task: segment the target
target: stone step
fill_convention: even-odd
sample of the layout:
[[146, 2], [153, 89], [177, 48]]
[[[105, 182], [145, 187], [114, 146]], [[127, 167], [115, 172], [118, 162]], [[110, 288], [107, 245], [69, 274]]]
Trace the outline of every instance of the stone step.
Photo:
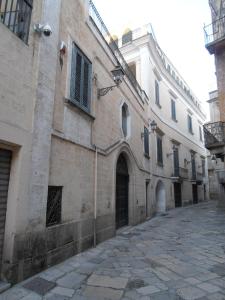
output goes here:
[[0, 295], [2, 293], [11, 287], [11, 284], [3, 281], [0, 281]]

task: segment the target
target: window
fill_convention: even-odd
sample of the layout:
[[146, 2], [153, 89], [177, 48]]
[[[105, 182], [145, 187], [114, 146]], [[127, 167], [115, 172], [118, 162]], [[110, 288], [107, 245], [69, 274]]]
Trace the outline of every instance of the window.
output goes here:
[[205, 160], [203, 157], [201, 161], [202, 163], [202, 176], [205, 177], [206, 175], [205, 164]]
[[92, 64], [79, 48], [74, 44], [73, 45], [72, 55], [71, 74], [70, 99], [71, 101], [83, 109], [87, 111], [90, 111], [91, 88], [91, 80]]
[[178, 121], [176, 119], [176, 103], [172, 98], [171, 101], [171, 116], [174, 121]]
[[124, 45], [129, 42], [131, 42], [133, 38], [132, 37], [132, 31], [130, 29], [126, 29], [128, 30], [123, 34], [122, 39], [122, 45]]
[[196, 180], [196, 166], [195, 157], [195, 153], [193, 152], [191, 152], [191, 159], [192, 173], [192, 180]]
[[124, 137], [127, 137], [129, 132], [129, 112], [128, 107], [126, 103], [125, 102], [122, 106], [121, 110], [122, 120], [122, 129]]
[[199, 137], [201, 142], [203, 142], [202, 128], [203, 127], [199, 126]]
[[163, 156], [162, 141], [162, 137], [158, 135], [157, 136], [157, 163], [162, 166], [163, 166]]
[[155, 80], [155, 102], [160, 108], [161, 106], [160, 107], [159, 93], [159, 84], [157, 80]]
[[130, 63], [129, 62], [128, 66], [135, 79], [136, 79], [136, 63], [134, 62]]
[[46, 226], [51, 226], [57, 224], [59, 224], [61, 221], [61, 212], [62, 192], [62, 186], [49, 186], [48, 189], [47, 207], [46, 218]]
[[0, 3], [0, 21], [6, 26], [22, 40], [27, 44], [28, 40], [30, 25], [32, 10], [32, 8], [33, 0], [1, 0]]
[[144, 151], [145, 155], [149, 156], [149, 131], [145, 126], [144, 128]]
[[188, 117], [188, 129], [189, 133], [193, 134], [192, 120], [192, 118], [189, 114]]

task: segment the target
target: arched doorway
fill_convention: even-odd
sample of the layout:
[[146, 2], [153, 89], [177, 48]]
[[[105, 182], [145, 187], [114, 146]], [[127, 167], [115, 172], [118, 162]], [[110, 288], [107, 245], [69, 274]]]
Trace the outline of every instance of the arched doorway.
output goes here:
[[116, 229], [120, 228], [124, 226], [128, 225], [128, 191], [129, 177], [127, 164], [125, 156], [121, 154], [118, 159], [117, 163], [116, 172]]
[[157, 183], [156, 190], [156, 212], [160, 213], [165, 212], [166, 208], [166, 196], [165, 189], [164, 185], [162, 181], [160, 181]]

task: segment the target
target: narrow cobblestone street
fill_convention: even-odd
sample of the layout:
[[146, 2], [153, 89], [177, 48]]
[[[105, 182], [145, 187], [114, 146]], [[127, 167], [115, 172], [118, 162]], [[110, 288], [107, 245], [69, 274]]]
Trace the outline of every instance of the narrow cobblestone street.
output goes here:
[[13, 287], [1, 295], [0, 299], [15, 300], [19, 299], [28, 300], [46, 299], [51, 300], [74, 299], [78, 300], [87, 299], [129, 299], [154, 300], [185, 299], [189, 300], [198, 299], [220, 300], [225, 299], [225, 213], [217, 210], [215, 202], [210, 202], [193, 206], [172, 210], [162, 216], [158, 216], [140, 225], [123, 230], [114, 238], [102, 243], [95, 248], [73, 257], [58, 265], [48, 269], [32, 278]]

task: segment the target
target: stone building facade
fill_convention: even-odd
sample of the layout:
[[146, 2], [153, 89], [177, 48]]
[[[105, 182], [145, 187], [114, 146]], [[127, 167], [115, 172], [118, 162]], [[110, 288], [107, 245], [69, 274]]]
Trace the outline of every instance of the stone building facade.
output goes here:
[[[203, 124], [206, 118], [199, 101], [193, 93], [188, 85], [170, 61], [157, 42], [150, 23], [144, 27], [131, 31], [128, 39], [123, 38], [118, 41], [121, 50], [130, 67], [134, 70], [137, 79], [144, 90], [145, 90], [150, 102], [148, 115], [151, 120], [155, 120], [158, 128], [155, 133], [150, 135], [151, 163], [152, 168], [151, 171], [152, 178], [151, 183], [152, 195], [152, 200], [156, 206], [156, 210], [162, 211], [166, 209], [187, 205], [208, 199], [208, 193], [207, 156], [203, 138]], [[162, 143], [161, 157], [159, 157], [159, 143]]]
[[[215, 169], [219, 184], [218, 192], [219, 204], [225, 206], [225, 170], [224, 166], [225, 148], [225, 0], [211, 0], [209, 3], [212, 15], [212, 23], [204, 27], [206, 47], [210, 54], [214, 54], [218, 89], [216, 97], [215, 97], [209, 101], [210, 107], [215, 114], [211, 114], [211, 122], [204, 125], [205, 139], [205, 143], [206, 147], [210, 152], [214, 160], [217, 164]], [[215, 178], [215, 185], [217, 181]], [[214, 179], [215, 175], [213, 175]]]
[[[193, 195], [189, 191], [191, 184], [197, 185], [198, 201], [205, 199], [203, 188], [203, 179], [192, 178], [193, 182], [188, 177], [185, 184], [182, 175], [173, 173], [172, 150], [180, 149], [179, 154], [182, 163], [178, 170], [188, 174], [188, 170], [182, 170], [184, 161], [187, 169], [191, 167], [190, 149], [197, 162], [192, 164], [196, 169], [196, 176], [200, 176], [205, 151], [197, 133], [187, 138], [187, 134], [183, 135], [173, 126], [169, 127], [165, 122], [167, 117], [163, 106], [161, 111], [154, 103], [152, 86], [137, 80], [126, 63], [118, 48], [113, 48], [107, 43], [108, 33], [92, 2], [83, 0], [29, 0], [15, 1], [16, 7], [12, 10], [13, 1], [2, 0], [1, 6], [0, 34], [1, 38], [0, 51], [1, 68], [0, 95], [0, 186], [1, 212], [1, 279], [17, 282], [94, 245], [115, 235], [117, 229], [123, 226], [138, 224], [159, 211], [175, 207], [173, 184], [182, 182], [182, 205], [193, 203]], [[153, 40], [155, 60], [160, 66], [151, 69], [151, 80], [156, 77], [160, 83], [160, 93], [172, 95], [175, 101], [180, 101], [181, 91], [177, 91], [170, 79], [164, 80], [162, 61]], [[187, 110], [193, 119], [193, 128], [200, 126], [204, 116], [196, 105], [183, 96]], [[155, 144], [157, 135], [163, 137], [163, 144], [158, 140], [158, 148], [163, 147], [163, 160], [165, 168], [156, 164]], [[119, 65], [124, 74], [122, 83], [115, 82], [110, 71]], [[149, 135], [149, 127], [154, 119], [157, 123], [157, 129]], [[108, 93], [103, 96], [104, 92], [108, 86]], [[183, 102], [178, 103], [181, 111]]]

